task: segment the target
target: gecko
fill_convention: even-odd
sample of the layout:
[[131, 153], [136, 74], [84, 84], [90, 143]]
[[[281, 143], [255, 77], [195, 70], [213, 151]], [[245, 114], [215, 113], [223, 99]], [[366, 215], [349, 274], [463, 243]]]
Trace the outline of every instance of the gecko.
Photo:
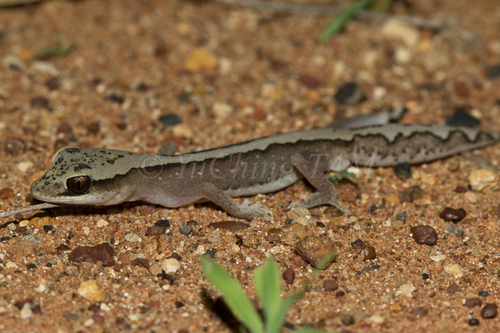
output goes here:
[[27, 211], [71, 205], [107, 206], [132, 201], [141, 201], [166, 207], [175, 208], [195, 203], [211, 201], [231, 215], [239, 218], [250, 219], [261, 217], [270, 220], [269, 211], [258, 202], [252, 205], [246, 199], [241, 205], [235, 201], [234, 197], [250, 196], [282, 190], [300, 179], [306, 179], [317, 191], [301, 198], [305, 202], [289, 204], [291, 208], [300, 207], [310, 208], [322, 205], [332, 205], [348, 216], [351, 212], [338, 202], [336, 186], [325, 176], [331, 170], [339, 172], [353, 165], [376, 167], [394, 166], [401, 163], [420, 164], [447, 157], [465, 151], [487, 146], [499, 141], [500, 135], [471, 128], [434, 125], [409, 125], [388, 123], [392, 116], [386, 113], [352, 118], [336, 123], [329, 127], [278, 134], [211, 149], [175, 155], [176, 144], [168, 141], [154, 156], [125, 151], [100, 148], [63, 148], [52, 157], [52, 165], [46, 173], [30, 185], [31, 196], [45, 203], [0, 214], [0, 218]]

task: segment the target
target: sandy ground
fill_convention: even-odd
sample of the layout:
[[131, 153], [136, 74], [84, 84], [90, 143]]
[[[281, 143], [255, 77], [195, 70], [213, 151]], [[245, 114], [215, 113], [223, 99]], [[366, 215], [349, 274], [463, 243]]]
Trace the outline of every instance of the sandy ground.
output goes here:
[[[28, 206], [29, 184], [50, 167], [52, 155], [62, 146], [103, 147], [152, 154], [168, 140], [178, 142], [178, 153], [205, 149], [277, 133], [325, 126], [338, 118], [404, 105], [409, 111], [402, 121], [409, 123], [442, 123], [459, 107], [481, 120], [480, 128], [492, 132], [500, 131], [500, 79], [494, 77], [500, 61], [500, 7], [497, 0], [400, 1], [395, 4], [393, 13], [439, 21], [439, 30], [365, 18], [351, 22], [343, 32], [323, 45], [315, 40], [331, 19], [327, 16], [257, 10], [213, 1], [56, 1], [0, 9], [0, 190], [0, 211]], [[484, 319], [487, 303], [499, 304], [499, 254], [498, 191], [472, 191], [468, 177], [489, 164], [494, 169], [500, 160], [500, 146], [492, 146], [471, 154], [413, 167], [410, 179], [400, 180], [391, 168], [364, 171], [359, 188], [346, 181], [339, 186], [340, 200], [354, 214], [348, 219], [323, 206], [297, 216], [287, 210], [288, 203], [311, 191], [302, 181], [278, 193], [251, 197], [271, 210], [271, 223], [261, 218], [246, 222], [249, 227], [243, 230], [214, 229], [209, 223], [238, 220], [210, 203], [172, 209], [138, 203], [102, 208], [66, 208], [2, 219], [0, 226], [0, 331], [5, 332], [224, 332], [231, 330], [208, 306], [219, 296], [200, 271], [198, 255], [209, 250], [220, 264], [238, 279], [255, 301], [251, 270], [263, 264], [267, 256], [274, 255], [282, 272], [290, 268], [296, 273], [292, 285], [283, 281], [283, 295], [290, 295], [313, 276], [313, 269], [296, 255], [295, 244], [307, 235], [332, 239], [339, 254], [336, 262], [317, 275], [306, 295], [292, 307], [286, 320], [288, 328], [315, 327], [328, 331], [443, 332], [500, 331], [499, 318]], [[79, 263], [71, 260], [77, 246], [94, 246], [105, 243], [112, 247], [111, 258]], [[348, 82], [355, 82], [364, 92], [365, 100], [349, 106], [337, 102], [333, 95]], [[468, 216], [455, 225], [463, 230], [461, 237], [449, 232], [449, 224], [438, 216], [445, 207], [463, 208]], [[411, 226], [430, 225], [438, 234], [436, 246], [418, 244], [412, 237]], [[401, 197], [414, 185], [423, 193], [412, 202], [402, 202]], [[162, 263], [173, 256], [177, 270], [166, 275], [161, 270]], [[375, 259], [367, 254], [358, 240], [375, 249]], [[166, 218], [171, 227], [153, 226]], [[321, 5], [339, 5], [334, 1], [322, 1]], [[43, 47], [51, 47], [49, 54], [40, 54]]]

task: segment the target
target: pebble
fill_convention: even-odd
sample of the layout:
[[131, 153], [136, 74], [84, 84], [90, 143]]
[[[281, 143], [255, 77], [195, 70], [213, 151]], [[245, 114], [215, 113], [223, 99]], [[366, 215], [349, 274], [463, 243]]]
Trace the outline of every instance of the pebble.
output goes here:
[[249, 225], [243, 222], [235, 221], [221, 221], [223, 222], [218, 222], [210, 223], [209, 226], [211, 228], [227, 230], [232, 231], [244, 230], [248, 228], [250, 226]]
[[489, 293], [486, 292], [482, 290], [481, 289], [478, 293], [478, 296], [482, 297], [486, 297], [489, 296]]
[[168, 228], [172, 225], [170, 225], [170, 221], [165, 219], [161, 219], [163, 220], [158, 220], [155, 224], [155, 226], [167, 228]]
[[80, 271], [79, 267], [75, 265], [69, 265], [65, 267], [65, 271], [66, 275], [74, 277], [79, 275], [79, 271]]
[[462, 292], [461, 288], [455, 283], [453, 283], [447, 287], [446, 292], [451, 295], [458, 292]]
[[197, 72], [203, 70], [208, 70], [214, 68], [217, 64], [217, 60], [215, 56], [204, 47], [200, 47], [194, 49], [188, 57], [184, 65], [186, 69], [193, 72]]
[[72, 251], [68, 256], [68, 260], [74, 262], [83, 262], [96, 263], [100, 260], [104, 266], [109, 267], [114, 265], [114, 259], [113, 257], [114, 251], [110, 244], [106, 243], [102, 243], [93, 247], [89, 247], [79, 246]]
[[13, 197], [14, 197], [14, 193], [12, 189], [8, 188], [4, 188], [0, 190], [0, 200], [4, 200], [9, 199]]
[[444, 266], [444, 271], [449, 274], [457, 278], [459, 278], [463, 277], [463, 269], [457, 264], [449, 264]]
[[326, 291], [334, 291], [338, 289], [338, 283], [334, 280], [325, 280], [323, 283], [323, 287], [325, 290]]
[[354, 316], [347, 314], [342, 317], [341, 321], [343, 325], [348, 326], [353, 325], [355, 323], [355, 319]]
[[412, 47], [416, 46], [420, 38], [420, 34], [419, 30], [396, 19], [390, 19], [385, 21], [385, 22], [380, 29], [382, 36], [392, 39], [399, 40], [403, 42], [408, 46]]
[[295, 273], [293, 269], [291, 268], [289, 268], [283, 272], [282, 277], [284, 281], [288, 284], [293, 284], [295, 277]]
[[134, 233], [129, 233], [124, 236], [124, 238], [125, 240], [132, 243], [135, 242], [136, 242], [140, 243], [142, 240], [140, 236]]
[[487, 66], [485, 70], [485, 74], [488, 79], [492, 79], [500, 77], [500, 64], [494, 64], [496, 65], [491, 65]]
[[457, 226], [455, 223], [451, 222], [445, 227], [445, 231], [456, 235], [459, 236], [463, 235], [463, 229]]
[[403, 212], [403, 213], [395, 215], [394, 220], [395, 221], [402, 221], [400, 222], [406, 223], [406, 212]]
[[412, 236], [416, 243], [420, 244], [431, 245], [436, 245], [438, 238], [438, 236], [435, 230], [430, 226], [422, 225], [417, 225], [419, 226], [412, 227], [411, 230]]
[[447, 257], [439, 252], [435, 252], [437, 253], [435, 255], [431, 255], [430, 258], [432, 260], [436, 262], [439, 262], [445, 260], [443, 259], [447, 259], [445, 258]]
[[359, 239], [355, 240], [355, 241], [351, 243], [351, 247], [356, 250], [360, 250], [364, 248], [366, 246], [364, 242], [360, 239]]
[[42, 96], [36, 96], [38, 97], [34, 97], [30, 100], [30, 104], [32, 108], [48, 108], [49, 106], [49, 100], [46, 98]]
[[26, 69], [26, 64], [19, 58], [14, 56], [8, 55], [3, 58], [2, 63], [4, 66], [9, 68], [14, 69], [22, 70]]
[[353, 82], [345, 84], [338, 89], [334, 96], [337, 103], [344, 105], [354, 105], [359, 103], [365, 99], [365, 95], [361, 87], [357, 84]]
[[21, 241], [29, 241], [33, 242], [37, 244], [42, 244], [42, 241], [37, 237], [30, 233], [26, 232], [24, 232], [21, 238]]
[[477, 326], [481, 323], [480, 322], [479, 320], [475, 318], [471, 318], [470, 320], [469, 318], [468, 324], [471, 326]]
[[373, 323], [378, 324], [382, 324], [384, 322], [384, 318], [378, 315], [371, 315], [373, 316], [369, 317], [369, 321], [371, 321]]
[[283, 236], [283, 230], [282, 230], [278, 228], [269, 228], [267, 232], [267, 239], [269, 243], [275, 243], [279, 241]]
[[405, 162], [406, 163], [399, 164], [394, 167], [394, 171], [396, 176], [403, 181], [409, 179], [411, 176], [411, 166], [409, 163]]
[[33, 313], [31, 308], [31, 304], [29, 302], [25, 302], [20, 312], [20, 315], [22, 319], [28, 319], [32, 317]]
[[166, 114], [159, 117], [159, 121], [166, 127], [172, 127], [182, 123], [182, 120], [180, 116], [176, 114], [172, 113], [168, 113], [170, 114]]
[[464, 109], [462, 108], [457, 108], [453, 114], [451, 116], [447, 117], [445, 124], [448, 126], [456, 126], [475, 127], [479, 125], [480, 124], [480, 120], [471, 115], [471, 114]]
[[173, 258], [169, 258], [164, 260], [163, 260], [161, 264], [161, 267], [163, 271], [168, 274], [173, 273], [180, 269], [180, 263], [177, 259]]
[[339, 218], [343, 217], [343, 213], [337, 208], [329, 206], [323, 213], [323, 214], [326, 218], [331, 219], [335, 218]]
[[426, 309], [422, 307], [420, 307], [413, 309], [411, 312], [412, 315], [416, 317], [423, 317], [427, 316], [429, 311]]
[[41, 228], [50, 224], [51, 220], [51, 218], [50, 216], [46, 216], [44, 217], [36, 217], [29, 220], [29, 224], [28, 225], [35, 228]]
[[450, 207], [447, 207], [443, 209], [443, 210], [439, 215], [440, 218], [448, 222], [451, 222], [456, 223], [462, 220], [467, 216], [466, 211], [462, 208], [454, 209]]
[[499, 178], [497, 174], [489, 170], [485, 169], [479, 169], [471, 172], [468, 178], [469, 185], [472, 190], [477, 192], [490, 191], [494, 191], [498, 190], [499, 186]]
[[[337, 253], [334, 242], [330, 238], [326, 237], [307, 236], [297, 243], [296, 248], [297, 253], [312, 266], [318, 269], [326, 269], [330, 264], [334, 262], [337, 257]], [[318, 266], [324, 257], [327, 257], [328, 259], [322, 266]]]
[[396, 296], [402, 295], [406, 297], [412, 297], [412, 293], [416, 290], [416, 287], [412, 286], [414, 285], [410, 283], [406, 284], [404, 284], [400, 286], [400, 287], [396, 292]]
[[158, 226], [156, 224], [152, 226], [147, 228], [146, 231], [145, 236], [158, 236], [166, 233], [167, 228]]
[[55, 77], [59, 75], [59, 71], [56, 68], [51, 62], [45, 61], [35, 61], [32, 66], [31, 68], [40, 73], [49, 75]]
[[475, 307], [479, 307], [482, 305], [482, 301], [479, 298], [475, 297], [476, 298], [471, 298], [465, 299], [463, 305], [470, 308]]
[[481, 310], [481, 314], [482, 318], [487, 319], [491, 319], [496, 317], [497, 315], [498, 308], [496, 304], [492, 303], [487, 303]]
[[401, 230], [404, 225], [403, 221], [399, 220], [395, 220], [397, 221], [392, 222], [392, 226], [395, 231], [397, 231]]
[[77, 291], [79, 295], [80, 295], [86, 299], [91, 302], [100, 302], [104, 301], [105, 296], [103, 292], [99, 290], [98, 286], [97, 285], [96, 280], [88, 280], [81, 282], [81, 283]]
[[222, 102], [215, 102], [212, 107], [214, 113], [217, 119], [224, 120], [233, 112], [233, 107], [230, 105], [226, 103]]
[[193, 228], [190, 226], [186, 224], [184, 224], [180, 227], [179, 228], [179, 232], [184, 235], [188, 235], [192, 233], [193, 232]]
[[287, 212], [287, 217], [292, 219], [295, 220], [299, 218], [300, 217], [306, 217], [306, 218], [311, 216], [311, 214], [309, 210], [305, 208], [301, 207], [296, 207]]
[[362, 251], [364, 256], [363, 260], [371, 260], [376, 258], [376, 251], [374, 247], [372, 246], [366, 246]]
[[423, 193], [422, 189], [418, 186], [417, 187], [416, 185], [411, 187], [400, 192], [398, 196], [400, 202], [402, 203], [406, 202], [413, 203], [413, 201], [417, 199], [421, 199], [423, 197]]
[[101, 228], [107, 226], [109, 223], [105, 220], [101, 218], [97, 220], [96, 225], [97, 227]]
[[25, 162], [21, 162], [17, 164], [16, 165], [16, 166], [18, 169], [20, 171], [24, 173], [25, 173], [33, 167], [33, 162], [29, 161], [23, 161]]

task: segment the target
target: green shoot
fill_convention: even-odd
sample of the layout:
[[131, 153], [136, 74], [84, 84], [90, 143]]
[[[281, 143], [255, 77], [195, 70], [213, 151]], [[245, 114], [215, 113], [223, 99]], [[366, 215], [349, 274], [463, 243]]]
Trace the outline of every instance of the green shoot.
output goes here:
[[[260, 268], [255, 269], [254, 274], [254, 280], [256, 291], [262, 307], [265, 320], [263, 321], [254, 308], [251, 302], [239, 284], [234, 279], [231, 275], [218, 265], [211, 259], [206, 256], [201, 256], [200, 258], [203, 271], [209, 281], [220, 291], [229, 307], [237, 319], [252, 333], [279, 333], [281, 330], [285, 321], [286, 315], [290, 308], [307, 289], [307, 285], [291, 296], [283, 300], [281, 298], [281, 282], [278, 268], [275, 261], [270, 259]], [[320, 331], [313, 329], [305, 329], [294, 332], [301, 333], [320, 333]]]
[[344, 171], [337, 175], [333, 176], [329, 176], [328, 178], [337, 185], [338, 185], [341, 179], [346, 178], [350, 178], [354, 179], [359, 185], [361, 183], [359, 179], [354, 173], [349, 173], [351, 172]]
[[76, 48], [77, 44], [75, 41], [72, 42], [68, 45], [63, 47], [62, 42], [62, 36], [59, 32], [56, 36], [55, 42], [53, 46], [47, 46], [43, 47], [38, 50], [38, 55], [44, 57], [63, 57], [70, 53], [71, 52]]

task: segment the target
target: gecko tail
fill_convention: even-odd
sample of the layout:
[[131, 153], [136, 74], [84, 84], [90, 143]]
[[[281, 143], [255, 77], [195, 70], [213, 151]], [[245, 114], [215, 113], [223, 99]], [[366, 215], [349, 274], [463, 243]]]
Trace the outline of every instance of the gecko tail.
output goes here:
[[3, 218], [21, 213], [23, 213], [38, 210], [42, 210], [47, 209], [60, 207], [61, 206], [49, 203], [43, 203], [41, 204], [35, 205], [28, 207], [0, 213], [0, 218]]

